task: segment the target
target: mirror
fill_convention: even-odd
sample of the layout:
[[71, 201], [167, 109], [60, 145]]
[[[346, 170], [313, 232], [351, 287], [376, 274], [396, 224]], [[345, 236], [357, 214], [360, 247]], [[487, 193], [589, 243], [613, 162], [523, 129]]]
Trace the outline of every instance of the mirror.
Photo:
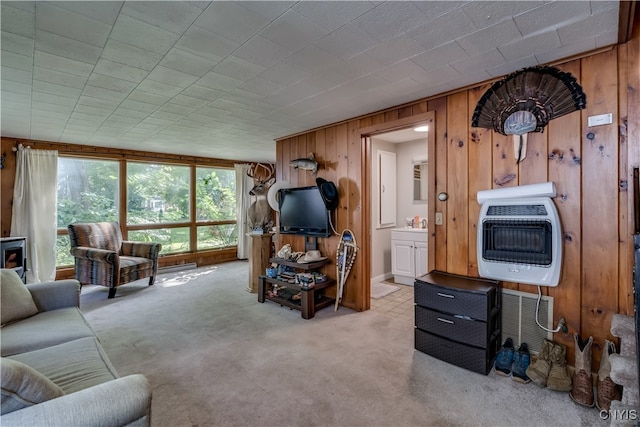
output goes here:
[[427, 194], [428, 190], [427, 183], [427, 166], [428, 166], [426, 161], [420, 162], [414, 162], [413, 169], [414, 182], [413, 201], [427, 201]]

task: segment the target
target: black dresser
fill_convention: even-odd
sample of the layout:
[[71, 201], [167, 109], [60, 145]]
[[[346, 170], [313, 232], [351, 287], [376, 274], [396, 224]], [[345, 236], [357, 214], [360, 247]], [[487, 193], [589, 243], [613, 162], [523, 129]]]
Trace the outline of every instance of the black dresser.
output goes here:
[[493, 362], [501, 343], [501, 282], [433, 271], [416, 279], [414, 285], [415, 317], [415, 349], [452, 364], [486, 375], [492, 368]]

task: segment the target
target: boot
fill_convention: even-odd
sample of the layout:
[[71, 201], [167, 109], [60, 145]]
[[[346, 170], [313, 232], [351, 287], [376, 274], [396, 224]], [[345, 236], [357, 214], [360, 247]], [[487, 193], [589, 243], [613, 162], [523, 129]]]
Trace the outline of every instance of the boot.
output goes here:
[[539, 386], [544, 387], [546, 386], [551, 365], [549, 357], [551, 352], [555, 345], [552, 341], [545, 339], [543, 342], [542, 348], [538, 355], [537, 360], [530, 364], [526, 370], [526, 376]]
[[568, 392], [572, 390], [572, 384], [566, 364], [566, 346], [558, 343], [553, 343], [554, 345], [550, 354], [549, 359], [551, 363], [551, 366], [547, 380], [547, 387], [552, 390]]
[[589, 336], [588, 340], [584, 341], [576, 334], [574, 334], [575, 350], [575, 371], [573, 377], [573, 384], [570, 396], [573, 401], [583, 406], [594, 407], [594, 398], [593, 385], [591, 373], [591, 365], [593, 337]]
[[622, 387], [619, 385], [614, 383], [610, 377], [611, 367], [609, 356], [616, 352], [615, 345], [613, 342], [605, 339], [602, 356], [598, 373], [597, 384], [597, 396], [596, 405], [599, 410], [610, 410], [611, 400], [621, 400], [622, 396]]

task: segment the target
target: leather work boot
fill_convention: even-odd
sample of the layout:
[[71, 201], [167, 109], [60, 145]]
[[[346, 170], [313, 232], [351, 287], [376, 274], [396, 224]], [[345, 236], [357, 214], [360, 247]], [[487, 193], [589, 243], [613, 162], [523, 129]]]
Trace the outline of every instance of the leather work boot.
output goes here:
[[551, 362], [551, 366], [547, 380], [547, 388], [558, 391], [568, 392], [572, 390], [572, 382], [567, 368], [566, 355], [566, 346], [558, 343], [554, 343], [554, 346], [550, 354], [549, 358]]
[[591, 362], [593, 337], [590, 336], [586, 341], [583, 341], [578, 334], [574, 334], [575, 350], [575, 371], [573, 377], [573, 384], [570, 396], [573, 401], [583, 406], [594, 407], [594, 398], [593, 385], [591, 373]]
[[552, 341], [545, 339], [541, 349], [535, 362], [531, 363], [526, 370], [526, 376], [532, 380], [536, 384], [541, 387], [545, 387], [547, 383], [547, 380], [551, 366], [550, 358], [550, 354], [555, 345]]
[[615, 343], [605, 339], [602, 356], [598, 373], [597, 384], [597, 394], [596, 405], [599, 410], [610, 410], [611, 402], [613, 400], [621, 400], [622, 396], [622, 387], [619, 385], [613, 382], [610, 376], [611, 370], [611, 366], [609, 358], [610, 355], [616, 353]]

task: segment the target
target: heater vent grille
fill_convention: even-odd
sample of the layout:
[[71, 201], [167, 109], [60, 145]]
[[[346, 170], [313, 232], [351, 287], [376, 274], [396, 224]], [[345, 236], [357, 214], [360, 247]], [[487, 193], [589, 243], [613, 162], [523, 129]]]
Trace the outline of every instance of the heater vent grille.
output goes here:
[[[536, 323], [536, 308], [537, 294], [528, 293], [506, 289], [502, 289], [502, 337], [503, 341], [510, 337], [513, 341], [516, 348], [523, 342], [527, 343], [530, 351], [536, 355], [540, 350], [544, 339], [552, 340], [552, 333], [542, 330]], [[542, 296], [539, 307], [538, 318], [540, 324], [552, 330], [553, 316], [553, 298], [548, 296]]]
[[542, 205], [491, 205], [487, 210], [487, 215], [490, 216], [547, 216], [548, 214], [546, 208]]

